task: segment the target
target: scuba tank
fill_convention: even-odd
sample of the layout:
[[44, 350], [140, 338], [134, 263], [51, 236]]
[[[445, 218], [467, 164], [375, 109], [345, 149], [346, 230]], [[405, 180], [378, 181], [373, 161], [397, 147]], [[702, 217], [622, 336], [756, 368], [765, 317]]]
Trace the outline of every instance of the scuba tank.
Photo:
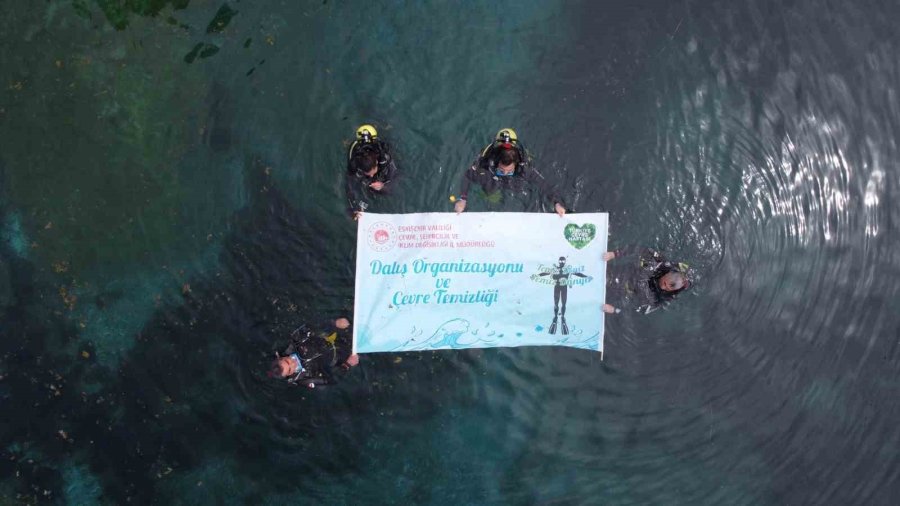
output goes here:
[[369, 124], [364, 124], [357, 128], [356, 135], [357, 141], [361, 141], [365, 143], [371, 143], [378, 135], [377, 129], [373, 126]]
[[373, 149], [377, 152], [381, 151], [376, 146], [376, 142], [378, 140], [378, 133], [376, 128], [369, 124], [365, 124], [358, 127], [355, 132], [356, 138], [348, 150], [348, 162], [350, 161], [358, 148], [364, 148]]
[[326, 336], [324, 332], [313, 332], [308, 326], [304, 324], [293, 332], [291, 336], [293, 351], [298, 354], [305, 369], [309, 369], [309, 364], [315, 361], [320, 361], [326, 363], [332, 367], [337, 360], [337, 349], [335, 344], [337, 336], [336, 331]]

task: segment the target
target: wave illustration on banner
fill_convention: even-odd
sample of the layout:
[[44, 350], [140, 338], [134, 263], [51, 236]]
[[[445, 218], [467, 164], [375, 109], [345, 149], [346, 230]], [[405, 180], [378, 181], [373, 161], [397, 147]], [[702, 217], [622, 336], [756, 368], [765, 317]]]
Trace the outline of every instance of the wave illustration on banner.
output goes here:
[[[495, 347], [498, 343], [507, 337], [505, 333], [494, 330], [490, 330], [488, 325], [485, 329], [470, 331], [471, 323], [464, 319], [457, 318], [443, 323], [440, 327], [435, 330], [427, 332], [420, 328], [412, 328], [409, 335], [394, 347], [384, 351], [400, 352], [405, 351], [422, 351], [444, 349], [461, 349]], [[582, 329], [573, 329], [570, 335], [560, 336], [558, 339], [539, 344], [554, 345], [590, 349], [597, 349], [599, 333], [585, 334]], [[360, 342], [368, 342], [368, 332], [363, 328], [359, 335]], [[535, 325], [535, 332], [546, 330], [539, 325]], [[515, 337], [519, 339], [523, 337], [523, 333], [516, 333]]]

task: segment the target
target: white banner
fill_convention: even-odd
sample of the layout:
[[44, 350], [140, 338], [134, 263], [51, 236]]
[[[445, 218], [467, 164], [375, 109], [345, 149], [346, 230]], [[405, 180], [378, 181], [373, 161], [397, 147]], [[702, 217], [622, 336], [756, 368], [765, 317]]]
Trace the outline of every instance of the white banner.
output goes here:
[[568, 214], [563, 218], [551, 213], [463, 213], [383, 214], [363, 213], [358, 224], [353, 346], [358, 353], [520, 346], [555, 345], [603, 351], [604, 315], [600, 309], [605, 299], [605, 264], [601, 258], [607, 247], [608, 214]]

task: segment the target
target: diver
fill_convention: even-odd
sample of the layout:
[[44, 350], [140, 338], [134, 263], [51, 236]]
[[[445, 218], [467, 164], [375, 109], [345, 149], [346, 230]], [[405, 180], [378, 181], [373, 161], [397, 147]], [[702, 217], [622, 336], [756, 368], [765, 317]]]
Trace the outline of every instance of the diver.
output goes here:
[[459, 198], [455, 203], [454, 208], [457, 214], [461, 213], [465, 210], [469, 189], [472, 182], [481, 186], [486, 194], [490, 195], [502, 190], [524, 191], [527, 184], [535, 187], [542, 196], [549, 199], [553, 203], [555, 212], [561, 217], [565, 215], [566, 209], [564, 204], [538, 170], [530, 166], [530, 158], [518, 140], [516, 132], [508, 127], [499, 131], [494, 141], [486, 146], [471, 167], [465, 170], [463, 174]]
[[575, 272], [565, 268], [566, 260], [562, 255], [559, 259], [559, 264], [552, 271], [539, 273], [538, 276], [544, 276], [551, 275], [554, 281], [554, 317], [548, 331], [549, 334], [555, 334], [557, 329], [557, 324], [561, 324], [561, 335], [567, 335], [569, 331], [565, 318], [568, 286], [568, 279], [571, 274], [582, 278], [589, 277], [584, 274], [579, 272]]
[[287, 378], [288, 383], [303, 386], [311, 389], [336, 384], [338, 377], [336, 373], [346, 371], [360, 363], [358, 355], [352, 353], [352, 333], [350, 321], [342, 317], [321, 326], [316, 330], [304, 325], [292, 332], [290, 345], [281, 353], [276, 353], [276, 358], [271, 364], [268, 376], [279, 378]]
[[[669, 304], [679, 295], [692, 287], [692, 272], [687, 264], [669, 261], [658, 251], [647, 248], [641, 249], [632, 247], [603, 253], [603, 260], [608, 262], [616, 258], [634, 255], [638, 256], [638, 263], [628, 264], [607, 275], [608, 300], [610, 293], [623, 304], [630, 306], [639, 313], [648, 314]], [[601, 307], [605, 313], [620, 313], [621, 309], [607, 303]]]
[[349, 205], [349, 211], [354, 220], [370, 206], [367, 197], [389, 194], [395, 185], [398, 171], [391, 155], [388, 143], [378, 137], [378, 131], [371, 125], [366, 124], [359, 127], [356, 132], [356, 138], [348, 151], [348, 156], [346, 180], [346, 193]]

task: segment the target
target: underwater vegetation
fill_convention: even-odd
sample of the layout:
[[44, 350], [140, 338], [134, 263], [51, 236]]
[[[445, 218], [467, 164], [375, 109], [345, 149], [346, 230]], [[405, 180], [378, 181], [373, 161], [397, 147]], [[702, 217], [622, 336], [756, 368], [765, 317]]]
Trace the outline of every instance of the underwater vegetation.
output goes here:
[[[185, 9], [191, 0], [94, 0], [94, 2], [101, 10], [110, 24], [118, 30], [123, 30], [128, 27], [131, 15], [143, 16], [156, 16], [164, 9], [170, 6], [174, 9]], [[73, 6], [79, 14], [86, 17], [90, 17], [90, 10], [88, 6], [88, 0], [73, 0]]]

